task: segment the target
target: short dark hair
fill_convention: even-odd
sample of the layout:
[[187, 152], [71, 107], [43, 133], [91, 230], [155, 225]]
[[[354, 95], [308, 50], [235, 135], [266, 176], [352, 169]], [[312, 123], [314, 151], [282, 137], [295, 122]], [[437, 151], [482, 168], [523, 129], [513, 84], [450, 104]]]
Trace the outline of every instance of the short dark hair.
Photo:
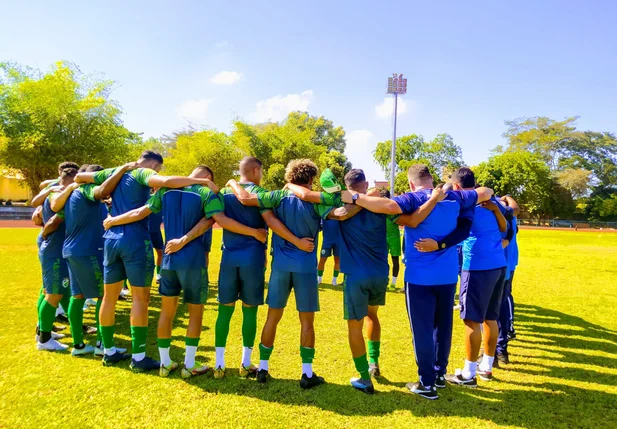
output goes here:
[[103, 170], [104, 168], [100, 165], [93, 164], [88, 166], [86, 171], [89, 172], [94, 172]]
[[386, 188], [381, 188], [380, 191], [380, 195], [383, 199], [384, 198], [390, 199], [391, 193], [390, 195], [390, 191]]
[[65, 167], [67, 168], [63, 168], [60, 175], [61, 178], [69, 177], [74, 178], [77, 174], [79, 169], [71, 167]]
[[195, 168], [202, 171], [206, 171], [211, 177], [211, 180], [214, 180], [214, 173], [212, 169], [209, 166], [205, 165], [199, 165]]
[[241, 160], [239, 165], [240, 173], [244, 174], [248, 172], [247, 170], [250, 170], [254, 168], [259, 168], [263, 166], [262, 162], [257, 158], [255, 157], [250, 156], [246, 156]]
[[366, 177], [362, 169], [352, 169], [345, 175], [344, 180], [347, 187], [353, 187], [357, 185], [366, 181]]
[[81, 167], [76, 163], [74, 162], [66, 161], [59, 164], [58, 169], [60, 172], [66, 168], [73, 168], [77, 170]]
[[475, 180], [475, 176], [472, 170], [468, 167], [460, 167], [451, 174], [451, 178], [452, 182], [460, 186], [465, 189], [470, 188], [474, 188], [476, 184]]
[[432, 176], [429, 169], [427, 165], [423, 164], [414, 164], [409, 167], [407, 174], [408, 178], [411, 182], [425, 181], [430, 179], [432, 182]]
[[148, 160], [152, 160], [157, 162], [162, 165], [164, 161], [162, 155], [154, 151], [150, 150], [146, 150], [140, 155], [140, 159]]
[[86, 172], [87, 170], [90, 166], [90, 164], [84, 164], [80, 166], [78, 170], [78, 173]]
[[318, 175], [318, 169], [315, 163], [308, 159], [296, 159], [289, 162], [285, 171], [285, 180], [291, 183], [301, 185], [307, 185]]

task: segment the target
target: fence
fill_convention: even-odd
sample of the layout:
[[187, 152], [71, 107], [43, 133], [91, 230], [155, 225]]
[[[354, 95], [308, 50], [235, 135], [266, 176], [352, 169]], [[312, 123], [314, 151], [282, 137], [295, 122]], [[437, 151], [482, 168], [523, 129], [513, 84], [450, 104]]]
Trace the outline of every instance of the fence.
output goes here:
[[617, 229], [617, 222], [591, 221], [583, 221], [559, 219], [518, 219], [518, 225], [534, 226], [541, 227], [548, 227], [582, 229]]

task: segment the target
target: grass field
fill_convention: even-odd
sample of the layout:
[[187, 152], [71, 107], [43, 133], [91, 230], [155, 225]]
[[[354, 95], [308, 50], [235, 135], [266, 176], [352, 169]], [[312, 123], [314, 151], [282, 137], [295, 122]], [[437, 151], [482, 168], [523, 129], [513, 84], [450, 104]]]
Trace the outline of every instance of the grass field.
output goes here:
[[[326, 378], [328, 384], [306, 392], [297, 386], [300, 374], [299, 327], [295, 310], [286, 313], [280, 328], [270, 366], [274, 380], [265, 386], [237, 377], [241, 346], [239, 307], [233, 317], [227, 356], [228, 369], [226, 379], [216, 380], [209, 375], [185, 381], [175, 374], [166, 379], [153, 374], [132, 374], [127, 362], [111, 368], [103, 367], [98, 359], [34, 351], [35, 298], [40, 285], [40, 270], [36, 254], [36, 229], [0, 229], [0, 296], [4, 311], [0, 312], [0, 427], [263, 427], [323, 427], [328, 429], [354, 427], [404, 427], [455, 428], [480, 427], [566, 428], [617, 427], [617, 234], [521, 230], [519, 237], [521, 256], [514, 283], [518, 339], [511, 344], [511, 365], [505, 370], [495, 370], [496, 381], [482, 384], [476, 391], [450, 387], [443, 390], [439, 401], [428, 401], [405, 392], [405, 382], [417, 380], [403, 295], [390, 293], [381, 314], [383, 327], [381, 367], [385, 377], [376, 383], [379, 393], [369, 397], [348, 387], [348, 379], [355, 374], [347, 341], [340, 288], [321, 285], [321, 310], [316, 319], [316, 372]], [[213, 363], [214, 322], [216, 317], [216, 289], [212, 287], [206, 308], [198, 360]], [[184, 334], [187, 320], [182, 307], [173, 335], [172, 359], [182, 362]], [[450, 369], [463, 363], [462, 322], [456, 318]], [[117, 325], [118, 345], [130, 347], [127, 303], [122, 303]], [[155, 331], [159, 302], [155, 293], [150, 313], [149, 355], [157, 356]], [[217, 280], [220, 251], [213, 251], [209, 278]], [[218, 248], [221, 230], [215, 230], [213, 250]], [[261, 309], [259, 327], [263, 326], [265, 311]], [[92, 323], [92, 310], [86, 316]]]

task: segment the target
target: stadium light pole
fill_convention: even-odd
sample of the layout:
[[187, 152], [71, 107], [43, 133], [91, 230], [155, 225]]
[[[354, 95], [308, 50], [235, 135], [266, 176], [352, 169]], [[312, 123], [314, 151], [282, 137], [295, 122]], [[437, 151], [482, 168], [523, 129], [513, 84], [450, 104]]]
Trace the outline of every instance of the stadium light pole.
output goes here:
[[398, 96], [406, 94], [407, 90], [407, 79], [401, 74], [394, 73], [393, 76], [388, 78], [387, 94], [394, 94], [393, 130], [391, 153], [391, 167], [390, 190], [391, 198], [394, 197], [394, 193], [396, 160], [395, 158], [396, 150], [396, 136], [397, 118]]

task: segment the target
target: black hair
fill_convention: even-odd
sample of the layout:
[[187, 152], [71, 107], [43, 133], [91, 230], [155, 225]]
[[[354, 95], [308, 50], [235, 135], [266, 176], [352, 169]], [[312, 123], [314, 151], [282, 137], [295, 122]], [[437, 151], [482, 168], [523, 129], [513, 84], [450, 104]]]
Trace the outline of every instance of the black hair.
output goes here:
[[90, 164], [84, 164], [80, 166], [78, 170], [78, 173], [86, 172], [90, 166]]
[[77, 170], [81, 167], [77, 164], [78, 163], [67, 161], [66, 161], [59, 164], [58, 169], [60, 172], [65, 169], [68, 168], [73, 168]]
[[89, 165], [86, 171], [89, 172], [93, 172], [100, 171], [104, 169], [103, 167], [99, 165], [93, 164], [94, 165]]
[[150, 150], [146, 150], [141, 154], [140, 159], [148, 160], [152, 160], [162, 165], [164, 161], [162, 155], [154, 151]]
[[472, 170], [468, 167], [460, 167], [451, 174], [451, 179], [453, 183], [457, 184], [463, 188], [463, 189], [474, 188], [476, 184], [475, 180], [475, 176]]
[[205, 170], [211, 177], [210, 181], [211, 180], [214, 181], [214, 173], [212, 169], [209, 166], [205, 165], [199, 165], [195, 168], [201, 170]]
[[360, 183], [366, 182], [366, 177], [362, 169], [352, 169], [345, 175], [344, 179], [346, 186], [351, 188]]
[[62, 178], [69, 177], [74, 178], [77, 174], [79, 169], [71, 167], [67, 167], [63, 169], [62, 170], [60, 176]]

